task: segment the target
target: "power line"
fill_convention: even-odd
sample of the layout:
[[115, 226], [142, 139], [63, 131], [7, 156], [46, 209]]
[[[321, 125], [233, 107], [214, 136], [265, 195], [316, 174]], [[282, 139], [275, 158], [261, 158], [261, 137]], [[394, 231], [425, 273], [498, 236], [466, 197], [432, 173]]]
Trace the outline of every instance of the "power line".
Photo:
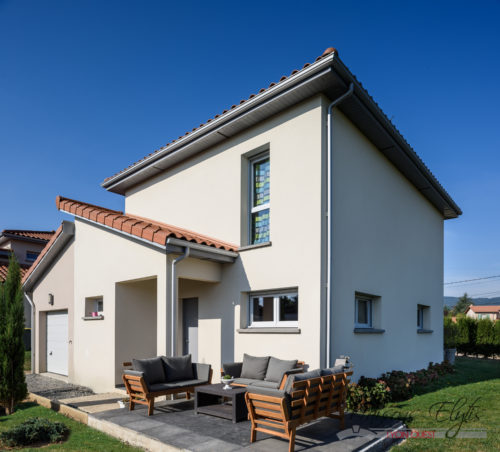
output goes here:
[[475, 281], [491, 279], [496, 278], [500, 278], [500, 275], [494, 275], [496, 276], [491, 276], [478, 278], [470, 279], [466, 280], [456, 281], [444, 283], [444, 285], [450, 285], [455, 284], [468, 282]]

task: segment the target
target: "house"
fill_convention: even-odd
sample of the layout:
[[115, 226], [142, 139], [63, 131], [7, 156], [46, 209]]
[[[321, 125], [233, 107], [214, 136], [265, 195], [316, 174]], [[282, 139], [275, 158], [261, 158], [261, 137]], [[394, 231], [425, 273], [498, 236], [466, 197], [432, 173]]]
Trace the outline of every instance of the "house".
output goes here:
[[[0, 234], [0, 283], [6, 280], [8, 270], [9, 260], [12, 253], [16, 258], [21, 268], [21, 276], [23, 277], [53, 235], [55, 231], [14, 230], [12, 229], [5, 229]], [[25, 327], [31, 328], [31, 309], [29, 304], [25, 302]]]
[[466, 316], [471, 318], [478, 319], [488, 318], [493, 321], [500, 319], [500, 305], [481, 305], [483, 306], [470, 305], [465, 312]]
[[195, 361], [210, 363], [216, 370], [222, 363], [241, 359], [244, 353], [304, 360], [313, 368], [328, 366], [341, 354], [351, 355], [357, 375], [375, 376], [390, 369], [413, 370], [443, 359], [442, 305], [443, 289], [443, 220], [459, 217], [461, 210], [341, 60], [336, 50], [330, 48], [314, 61], [237, 104], [104, 181], [101, 186], [124, 197], [124, 212], [58, 196], [56, 206], [75, 220], [64, 222], [24, 280], [24, 289], [36, 307], [36, 370], [68, 375], [69, 380], [105, 392], [121, 383], [122, 362], [135, 358], [190, 353]]

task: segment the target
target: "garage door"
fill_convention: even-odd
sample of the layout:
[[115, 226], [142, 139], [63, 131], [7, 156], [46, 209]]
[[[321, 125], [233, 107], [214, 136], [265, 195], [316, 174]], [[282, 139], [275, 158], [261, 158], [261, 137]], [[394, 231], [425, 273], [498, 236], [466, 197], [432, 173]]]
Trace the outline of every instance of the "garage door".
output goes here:
[[68, 375], [68, 311], [57, 311], [55, 312], [48, 312], [46, 317], [47, 321], [47, 372], [55, 373], [63, 375]]

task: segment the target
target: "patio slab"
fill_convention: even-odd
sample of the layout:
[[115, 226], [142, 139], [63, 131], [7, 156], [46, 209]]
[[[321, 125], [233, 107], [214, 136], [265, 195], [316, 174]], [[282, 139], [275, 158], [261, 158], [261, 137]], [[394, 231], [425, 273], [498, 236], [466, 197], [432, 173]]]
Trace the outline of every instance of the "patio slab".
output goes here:
[[[194, 400], [170, 400], [156, 403], [154, 416], [147, 417], [146, 407], [137, 407], [133, 412], [126, 409], [116, 409], [89, 415], [89, 424], [97, 428], [101, 425], [107, 432], [119, 437], [126, 438], [136, 437], [143, 447], [153, 450], [168, 450], [232, 452], [242, 450], [253, 452], [288, 452], [288, 442], [259, 432], [255, 443], [250, 444], [250, 422], [246, 421], [235, 424], [228, 420], [202, 414], [194, 415]], [[299, 428], [297, 433], [295, 450], [316, 452], [331, 451], [367, 451], [384, 450], [393, 441], [386, 438], [386, 432], [404, 427], [401, 422], [393, 419], [370, 416], [352, 415], [346, 414], [346, 428], [340, 432], [338, 420], [323, 418]]]

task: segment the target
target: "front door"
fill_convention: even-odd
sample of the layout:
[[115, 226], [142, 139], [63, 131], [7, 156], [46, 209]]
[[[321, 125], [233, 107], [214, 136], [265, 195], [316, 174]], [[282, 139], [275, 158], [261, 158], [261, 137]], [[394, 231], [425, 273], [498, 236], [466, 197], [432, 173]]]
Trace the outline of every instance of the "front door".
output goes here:
[[198, 298], [189, 298], [187, 299], [183, 299], [182, 305], [183, 331], [183, 355], [190, 354], [192, 355], [192, 362], [197, 362], [198, 344]]
[[64, 375], [68, 375], [68, 311], [55, 311], [46, 313], [46, 333], [47, 359], [46, 363], [47, 367], [47, 372]]

